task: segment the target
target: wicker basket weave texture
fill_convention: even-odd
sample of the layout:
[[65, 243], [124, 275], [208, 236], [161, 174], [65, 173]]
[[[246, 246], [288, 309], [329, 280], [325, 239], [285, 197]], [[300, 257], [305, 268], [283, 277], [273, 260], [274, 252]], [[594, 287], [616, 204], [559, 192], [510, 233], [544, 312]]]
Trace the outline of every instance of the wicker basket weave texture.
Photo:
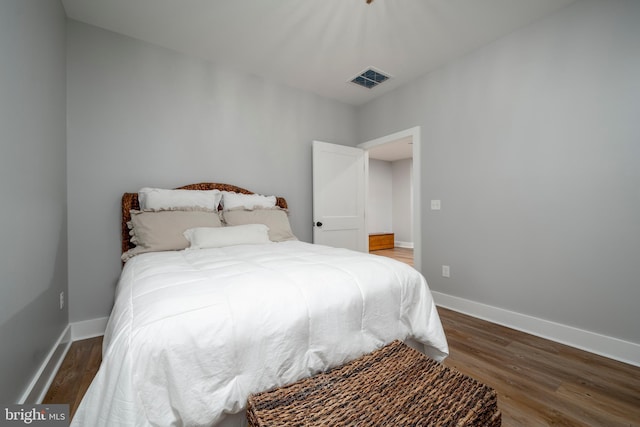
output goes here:
[[289, 385], [249, 396], [246, 416], [250, 427], [302, 426], [398, 426], [484, 426], [492, 427], [501, 425], [501, 415], [497, 406], [497, 395], [493, 389], [473, 379], [430, 359], [399, 341], [390, 344], [343, 366]]

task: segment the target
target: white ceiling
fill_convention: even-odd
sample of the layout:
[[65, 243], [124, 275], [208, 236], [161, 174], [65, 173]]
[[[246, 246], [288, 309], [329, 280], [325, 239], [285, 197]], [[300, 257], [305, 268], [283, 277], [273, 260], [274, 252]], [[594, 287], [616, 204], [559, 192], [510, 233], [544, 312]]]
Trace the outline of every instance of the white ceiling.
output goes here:
[[[368, 6], [364, 0], [61, 0], [70, 18], [261, 76], [271, 80], [355, 105], [360, 105], [442, 65], [449, 61], [558, 10], [577, 0], [375, 0]], [[393, 76], [390, 80], [373, 89], [366, 89], [347, 82], [370, 65]]]
[[408, 159], [413, 157], [413, 138], [409, 136], [394, 141], [373, 147], [368, 150], [369, 158], [374, 159], [387, 161], [391, 162], [404, 159]]

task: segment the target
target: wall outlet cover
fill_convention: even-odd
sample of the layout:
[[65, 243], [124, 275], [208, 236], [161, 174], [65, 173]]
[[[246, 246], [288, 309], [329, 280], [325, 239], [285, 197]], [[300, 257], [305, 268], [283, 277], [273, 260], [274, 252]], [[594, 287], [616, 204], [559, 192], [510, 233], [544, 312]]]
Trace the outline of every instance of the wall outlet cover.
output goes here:
[[450, 277], [450, 266], [446, 265], [442, 265], [442, 276], [448, 278]]

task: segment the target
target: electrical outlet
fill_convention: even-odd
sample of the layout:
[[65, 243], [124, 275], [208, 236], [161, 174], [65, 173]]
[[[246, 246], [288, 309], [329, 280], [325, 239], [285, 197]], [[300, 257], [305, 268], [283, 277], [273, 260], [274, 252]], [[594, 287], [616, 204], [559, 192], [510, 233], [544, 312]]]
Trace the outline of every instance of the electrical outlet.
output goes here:
[[446, 265], [442, 265], [442, 276], [446, 278], [449, 278], [450, 276], [450, 266]]
[[64, 307], [65, 301], [64, 291], [62, 292], [60, 292], [59, 299], [59, 307], [61, 311]]
[[441, 208], [441, 200], [431, 200], [430, 203], [431, 210], [440, 210]]

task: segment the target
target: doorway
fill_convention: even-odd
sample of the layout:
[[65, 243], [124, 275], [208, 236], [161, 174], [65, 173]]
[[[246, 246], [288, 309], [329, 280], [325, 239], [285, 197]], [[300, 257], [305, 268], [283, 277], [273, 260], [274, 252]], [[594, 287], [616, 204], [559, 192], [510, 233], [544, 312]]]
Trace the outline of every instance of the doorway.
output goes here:
[[[398, 227], [398, 236], [394, 235], [394, 249], [384, 249], [385, 253], [375, 251], [381, 255], [390, 256], [404, 262], [412, 261], [415, 268], [421, 271], [421, 239], [420, 160], [420, 127], [415, 127], [359, 144], [358, 147], [365, 150], [365, 166], [366, 194], [379, 199], [371, 202], [390, 204], [392, 214], [401, 217], [396, 225], [387, 228]], [[385, 183], [383, 189], [377, 193], [369, 187], [376, 184], [375, 177], [373, 183], [369, 178], [370, 169], [383, 169], [382, 176], [384, 176], [385, 162], [390, 163], [391, 175], [403, 182], [396, 192], [408, 194], [397, 194], [395, 200]], [[377, 233], [386, 231], [376, 229], [384, 226], [385, 219], [377, 218], [372, 224], [368, 224], [367, 233]], [[390, 193], [390, 197], [384, 198], [384, 192]], [[394, 210], [393, 203], [400, 203], [405, 206], [396, 205]], [[370, 200], [367, 200], [366, 205], [368, 210]], [[375, 235], [372, 239], [379, 238]], [[367, 217], [371, 217], [370, 211]]]

